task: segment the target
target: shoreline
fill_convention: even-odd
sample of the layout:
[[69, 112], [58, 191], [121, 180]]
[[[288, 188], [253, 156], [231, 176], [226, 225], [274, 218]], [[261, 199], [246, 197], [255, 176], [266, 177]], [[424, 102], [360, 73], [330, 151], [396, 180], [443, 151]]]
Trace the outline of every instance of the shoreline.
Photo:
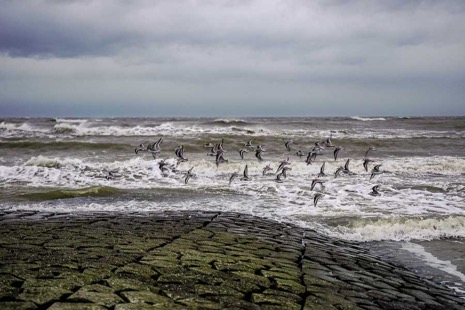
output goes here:
[[157, 309], [332, 309], [465, 309], [465, 301], [447, 287], [422, 278], [399, 264], [382, 260], [359, 243], [333, 239], [291, 224], [286, 224], [238, 213], [178, 211], [125, 213], [99, 212], [74, 214], [25, 211], [0, 211], [0, 309], [92, 309]]

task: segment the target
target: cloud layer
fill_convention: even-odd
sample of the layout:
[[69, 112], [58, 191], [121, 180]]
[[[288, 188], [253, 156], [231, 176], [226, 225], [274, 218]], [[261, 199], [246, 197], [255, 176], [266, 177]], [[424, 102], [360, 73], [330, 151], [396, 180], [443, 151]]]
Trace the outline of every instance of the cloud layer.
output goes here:
[[0, 1], [0, 106], [6, 115], [45, 115], [51, 111], [64, 114], [123, 116], [194, 115], [409, 115], [465, 115], [465, 36], [465, 4], [461, 1], [297, 1], [250, 1], [246, 0], [216, 1], [102, 1], [80, 0], [72, 1], [44, 0]]

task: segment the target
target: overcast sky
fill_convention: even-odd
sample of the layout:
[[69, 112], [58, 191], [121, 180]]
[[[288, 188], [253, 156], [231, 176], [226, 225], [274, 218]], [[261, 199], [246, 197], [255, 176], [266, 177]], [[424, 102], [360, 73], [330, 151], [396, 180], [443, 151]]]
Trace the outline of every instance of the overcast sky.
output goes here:
[[0, 0], [0, 116], [282, 116], [465, 115], [465, 1], [349, 1], [265, 0], [259, 1], [237, 0], [224, 1], [140, 0]]

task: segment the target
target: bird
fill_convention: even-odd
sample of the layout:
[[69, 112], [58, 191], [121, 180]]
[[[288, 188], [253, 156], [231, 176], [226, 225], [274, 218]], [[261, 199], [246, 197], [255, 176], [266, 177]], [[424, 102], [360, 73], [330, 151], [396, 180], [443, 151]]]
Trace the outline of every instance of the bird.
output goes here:
[[248, 165], [246, 165], [243, 172], [243, 178], [242, 176], [240, 180], [243, 181], [249, 181], [250, 179], [248, 175]]
[[380, 171], [380, 168], [381, 164], [374, 166], [371, 172], [370, 180], [375, 176], [379, 174], [383, 173], [383, 171]]
[[244, 147], [254, 147], [254, 145], [252, 143], [253, 140], [251, 140], [247, 141], [244, 145]]
[[184, 146], [182, 145], [180, 146], [178, 146], [175, 150], [175, 154], [178, 158], [179, 159], [184, 160], [182, 161], [187, 161], [188, 159], [184, 157]]
[[328, 137], [323, 143], [325, 148], [326, 147], [331, 148], [335, 147], [336, 146], [332, 143], [331, 138], [331, 134], [330, 137]]
[[138, 152], [143, 151], [148, 151], [147, 146], [146, 146], [142, 143], [143, 144], [139, 144], [141, 145], [135, 149], [135, 153], [138, 154]]
[[109, 171], [107, 175], [105, 177], [106, 180], [111, 180], [115, 178], [115, 172], [113, 171]]
[[342, 149], [343, 151], [343, 147], [339, 146], [336, 146], [334, 150], [334, 159], [336, 162], [338, 154]]
[[346, 164], [345, 162], [344, 168], [342, 172], [346, 174], [353, 175], [356, 173], [352, 173], [354, 172], [350, 171], [349, 167], [350, 159], [347, 159]]
[[363, 166], [366, 172], [368, 172], [368, 165], [371, 161], [372, 162], [374, 161], [368, 158], [366, 156], [363, 160]]
[[292, 168], [288, 167], [283, 167], [283, 168], [281, 172], [282, 176], [285, 178], [287, 178], [287, 171], [292, 170]]
[[224, 155], [224, 151], [220, 149], [216, 151], [216, 157], [215, 162], [217, 166], [218, 167], [220, 163], [224, 163], [229, 161], [228, 160], [224, 158], [223, 153]]
[[161, 138], [155, 142], [151, 145], [148, 146], [147, 149], [152, 155], [155, 160], [157, 155], [157, 154], [161, 152], [161, 150], [160, 145], [163, 140], [163, 138]]
[[335, 178], [337, 178], [344, 169], [345, 168], [341, 166], [339, 167], [338, 167], [334, 174]]
[[263, 177], [268, 171], [270, 171], [274, 170], [268, 165], [266, 165], [262, 170]]
[[281, 170], [286, 166], [290, 164], [289, 159], [289, 157], [287, 157], [287, 159], [283, 161], [281, 161], [279, 166], [276, 172], [277, 173]]
[[369, 195], [374, 196], [379, 196], [381, 195], [378, 190], [379, 190], [380, 185], [379, 187], [379, 185], [375, 185], [372, 189], [372, 190], [369, 194]]
[[185, 181], [185, 184], [187, 184], [190, 179], [190, 178], [195, 177], [195, 174], [192, 173], [192, 171], [194, 167], [194, 166], [192, 167], [188, 170], [184, 181]]
[[204, 147], [208, 148], [212, 148], [215, 146], [211, 143], [206, 143], [205, 142]]
[[325, 162], [324, 161], [321, 167], [320, 166], [320, 171], [317, 176], [319, 177], [323, 177], [327, 175], [324, 173], [325, 166]]
[[285, 142], [285, 146], [288, 151], [291, 151], [291, 145], [293, 144], [293, 140], [289, 140]]
[[294, 155], [301, 157], [305, 155], [305, 154], [302, 150], [298, 150]]
[[247, 149], [243, 148], [239, 150], [239, 154], [242, 160], [243, 158], [244, 160], [244, 153], [247, 153], [248, 151]]
[[211, 156], [216, 157], [217, 155], [217, 151], [215, 147], [211, 147], [211, 149], [210, 153], [207, 153], [207, 156]]
[[323, 196], [324, 195], [320, 193], [316, 193], [314, 196], [314, 200], [313, 198], [314, 203], [314, 207], [316, 207], [318, 202]]
[[229, 179], [229, 185], [231, 185], [232, 181], [237, 177], [239, 176], [238, 172], [233, 172], [235, 173], [232, 173]]
[[312, 163], [316, 158], [317, 155], [319, 155], [317, 152], [312, 150], [313, 151], [309, 152], [307, 157], [305, 161], [307, 164], [308, 165]]
[[375, 151], [376, 149], [377, 148], [373, 147], [370, 146], [365, 153], [365, 158], [369, 157], [368, 156], [368, 153], [371, 151]]
[[164, 160], [160, 160], [160, 162], [158, 164], [159, 168], [163, 175], [164, 176], [166, 177], [168, 174], [170, 170], [168, 167], [168, 162], [167, 164]]
[[256, 158], [260, 160], [260, 161], [263, 160], [262, 157], [262, 153], [266, 151], [261, 147], [261, 145], [260, 145], [258, 146], [257, 147], [256, 152], [255, 154]]
[[317, 184], [320, 184], [323, 188], [323, 183], [325, 182], [319, 179], [313, 179], [312, 181], [310, 190], [313, 190]]

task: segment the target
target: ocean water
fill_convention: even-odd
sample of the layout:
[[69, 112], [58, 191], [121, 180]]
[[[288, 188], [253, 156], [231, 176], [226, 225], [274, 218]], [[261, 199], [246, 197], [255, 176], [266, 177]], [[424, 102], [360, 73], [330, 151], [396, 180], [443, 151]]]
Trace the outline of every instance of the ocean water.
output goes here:
[[[0, 118], [0, 210], [35, 210], [69, 212], [103, 211], [204, 210], [235, 211], [300, 225], [334, 237], [376, 244], [394, 244], [397, 250], [415, 254], [418, 259], [439, 270], [423, 252], [427, 252], [442, 261], [451, 263], [452, 267], [442, 270], [450, 275], [453, 267], [458, 285], [464, 284], [463, 265], [452, 253], [439, 258], [431, 253], [441, 253], [441, 244], [449, 249], [451, 245], [464, 246], [465, 230], [465, 117], [404, 118], [398, 117], [342, 117], [336, 118], [140, 118], [68, 119]], [[329, 138], [335, 146], [343, 147], [334, 160], [334, 147], [325, 147], [310, 165], [304, 161], [316, 143]], [[207, 155], [211, 150], [203, 145], [209, 143], [218, 144], [223, 141], [225, 162], [217, 165], [214, 157]], [[134, 152], [139, 145], [153, 143], [163, 137], [156, 159], [148, 152]], [[280, 162], [288, 158], [290, 169], [281, 183], [276, 181], [276, 171]], [[320, 177], [324, 184], [310, 188], [324, 162], [326, 176]], [[175, 150], [180, 145], [184, 146], [184, 156], [189, 160], [177, 164]], [[337, 169], [348, 161], [352, 174], [333, 175]], [[369, 147], [376, 148], [366, 155], [371, 159], [367, 172], [361, 164]], [[163, 160], [173, 167], [167, 172], [161, 172], [158, 164]], [[256, 145], [261, 145], [265, 150], [260, 161], [255, 155]], [[372, 167], [379, 164], [381, 172], [370, 179]], [[186, 171], [192, 168], [195, 176], [185, 183]], [[380, 196], [369, 195], [374, 185], [379, 185]], [[240, 179], [247, 164], [250, 181]], [[315, 207], [314, 198], [316, 193], [324, 194]], [[229, 178], [234, 171], [240, 174], [229, 185]], [[263, 176], [262, 169], [267, 165], [274, 169]], [[242, 160], [238, 152], [242, 147], [248, 150]], [[285, 141], [293, 140], [290, 152], [285, 148]], [[299, 149], [306, 155], [302, 157], [294, 155]], [[255, 147], [244, 147], [250, 139]], [[434, 247], [427, 246], [434, 241]]]

